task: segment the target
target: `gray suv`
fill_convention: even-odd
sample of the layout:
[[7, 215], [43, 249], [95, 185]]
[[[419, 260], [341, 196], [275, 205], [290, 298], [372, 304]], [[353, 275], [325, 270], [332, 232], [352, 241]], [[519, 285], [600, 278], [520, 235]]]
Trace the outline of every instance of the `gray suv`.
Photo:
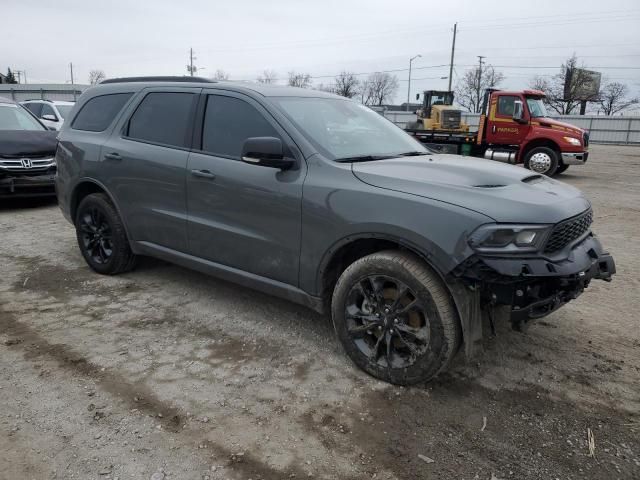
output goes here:
[[91, 268], [102, 275], [131, 271], [139, 255], [153, 256], [331, 313], [337, 335], [351, 359], [366, 372], [391, 383], [408, 384], [428, 380], [444, 370], [460, 349], [473, 356], [482, 345], [482, 314], [501, 304], [510, 306], [512, 324], [517, 328], [546, 315], [580, 295], [593, 279], [609, 280], [615, 272], [614, 262], [591, 231], [592, 213], [589, 201], [575, 188], [521, 168], [475, 158], [433, 154], [382, 116], [351, 100], [313, 90], [170, 77], [111, 79], [83, 93], [59, 134], [57, 188], [59, 204], [66, 218], [75, 225], [80, 250]]

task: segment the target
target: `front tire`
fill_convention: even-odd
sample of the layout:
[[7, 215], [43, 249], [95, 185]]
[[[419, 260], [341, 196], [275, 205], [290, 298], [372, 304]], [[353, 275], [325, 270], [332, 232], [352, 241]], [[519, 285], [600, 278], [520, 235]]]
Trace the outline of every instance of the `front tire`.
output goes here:
[[556, 172], [560, 164], [559, 155], [556, 151], [548, 147], [535, 147], [528, 152], [525, 157], [524, 163], [524, 167], [536, 173], [543, 174], [549, 176], [553, 176]]
[[123, 223], [114, 206], [105, 194], [97, 193], [84, 197], [78, 206], [75, 223], [77, 239], [82, 255], [89, 266], [99, 274], [112, 275], [125, 272], [135, 268], [136, 256], [131, 250]]
[[570, 166], [563, 163], [561, 164], [560, 164], [555, 173], [556, 175], [565, 172], [569, 167]]
[[430, 380], [447, 367], [457, 351], [461, 340], [461, 329], [457, 313], [445, 286], [438, 276], [420, 259], [412, 254], [395, 251], [385, 251], [366, 256], [350, 265], [340, 277], [335, 287], [332, 300], [332, 316], [335, 330], [348, 355], [361, 369], [375, 377], [394, 384], [407, 385]]

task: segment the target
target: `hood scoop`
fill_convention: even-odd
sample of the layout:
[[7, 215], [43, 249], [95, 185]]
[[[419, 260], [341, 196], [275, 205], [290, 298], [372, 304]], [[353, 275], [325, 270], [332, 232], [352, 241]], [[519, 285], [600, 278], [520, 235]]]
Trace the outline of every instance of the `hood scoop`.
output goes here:
[[532, 175], [525, 177], [521, 180], [522, 182], [527, 183], [534, 184], [544, 180], [544, 176], [537, 174], [536, 175]]

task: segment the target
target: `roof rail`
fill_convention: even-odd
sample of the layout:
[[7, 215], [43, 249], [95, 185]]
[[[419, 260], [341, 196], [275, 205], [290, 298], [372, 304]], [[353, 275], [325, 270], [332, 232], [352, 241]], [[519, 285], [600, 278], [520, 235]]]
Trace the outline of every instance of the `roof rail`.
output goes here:
[[37, 101], [52, 102], [52, 100], [39, 98], [35, 98], [31, 99], [23, 100], [20, 102], [28, 102]]
[[142, 76], [140, 77], [127, 77], [115, 78], [103, 80], [100, 84], [124, 83], [133, 82], [167, 82], [210, 83], [215, 83], [217, 82], [202, 77], [182, 76]]

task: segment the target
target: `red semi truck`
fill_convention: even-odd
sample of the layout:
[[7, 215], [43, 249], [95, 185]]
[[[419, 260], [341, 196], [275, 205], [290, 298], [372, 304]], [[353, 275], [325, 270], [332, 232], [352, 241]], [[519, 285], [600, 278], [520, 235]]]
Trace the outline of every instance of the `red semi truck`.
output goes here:
[[425, 92], [423, 108], [418, 111], [418, 121], [407, 125], [406, 131], [422, 142], [440, 151], [481, 157], [514, 164], [523, 163], [525, 167], [535, 172], [551, 176], [564, 172], [570, 165], [583, 165], [588, 159], [589, 133], [575, 126], [549, 118], [543, 102], [544, 93], [536, 90], [504, 91], [490, 89], [485, 92], [482, 111], [477, 132], [471, 132], [461, 119], [462, 111], [453, 106], [453, 92]]

